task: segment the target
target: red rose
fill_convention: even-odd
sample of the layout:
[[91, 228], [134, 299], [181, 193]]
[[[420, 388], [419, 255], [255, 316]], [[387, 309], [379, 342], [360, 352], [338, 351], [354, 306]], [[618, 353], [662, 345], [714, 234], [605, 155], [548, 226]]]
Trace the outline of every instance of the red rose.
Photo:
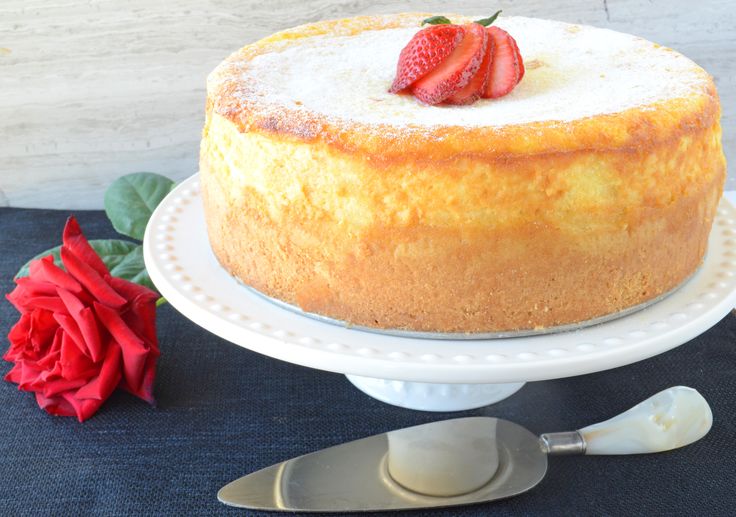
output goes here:
[[39, 406], [51, 414], [77, 417], [80, 422], [92, 416], [118, 386], [152, 404], [156, 361], [159, 355], [155, 325], [155, 305], [158, 295], [146, 287], [112, 276], [103, 262], [86, 240], [75, 218], [70, 217], [64, 229], [61, 257], [65, 270], [56, 266], [51, 255], [35, 261], [30, 265], [30, 275], [16, 280], [17, 287], [6, 297], [22, 315], [8, 335], [10, 347], [4, 356], [5, 360], [16, 363], [4, 379], [18, 384], [20, 390], [34, 392]]

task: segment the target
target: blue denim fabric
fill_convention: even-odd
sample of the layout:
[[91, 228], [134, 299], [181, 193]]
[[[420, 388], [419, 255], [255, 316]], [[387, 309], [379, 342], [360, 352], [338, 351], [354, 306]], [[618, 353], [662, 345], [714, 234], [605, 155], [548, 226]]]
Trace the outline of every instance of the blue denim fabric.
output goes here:
[[[490, 504], [430, 512], [407, 512], [408, 516], [439, 515], [734, 515], [736, 508], [736, 319], [732, 314], [699, 338], [670, 352], [636, 364], [596, 374], [528, 384], [519, 393], [494, 406], [458, 414], [432, 414], [397, 408], [379, 402], [359, 392], [341, 375], [309, 369], [265, 357], [219, 339], [188, 321], [167, 304], [159, 309], [158, 324], [161, 352], [155, 392], [159, 404], [155, 409], [126, 393], [116, 392], [97, 415], [82, 425], [72, 418], [51, 417], [38, 408], [31, 394], [16, 391], [16, 385], [0, 381], [0, 515], [258, 515], [229, 508], [217, 502], [216, 491], [224, 484], [244, 474], [311, 451], [385, 431], [455, 416], [490, 415], [514, 420], [535, 432], [570, 430], [604, 420], [664, 388], [680, 384], [697, 388], [713, 406], [714, 426], [707, 438], [687, 448], [654, 456], [606, 457], [552, 457], [547, 477], [535, 490], [515, 498]], [[31, 256], [58, 243], [67, 212], [0, 208], [0, 292], [10, 292], [14, 272]], [[101, 211], [76, 213], [88, 238], [104, 238], [117, 236]], [[0, 352], [7, 348], [6, 334], [18, 315], [8, 302], [0, 302]], [[11, 365], [0, 361], [0, 376], [8, 371]]]

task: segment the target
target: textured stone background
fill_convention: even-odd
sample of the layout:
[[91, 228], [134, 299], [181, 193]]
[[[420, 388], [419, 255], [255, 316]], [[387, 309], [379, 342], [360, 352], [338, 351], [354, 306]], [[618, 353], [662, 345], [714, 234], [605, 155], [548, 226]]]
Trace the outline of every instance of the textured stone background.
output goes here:
[[[600, 26], [633, 33], [678, 50], [698, 62], [716, 78], [723, 104], [724, 141], [727, 157], [736, 158], [736, 5], [732, 0], [705, 0], [695, 3], [684, 0], [567, 0], [552, 2], [540, 0], [446, 2], [431, 0], [412, 1], [316, 0], [289, 1], [217, 0], [62, 0], [4, 0], [0, 5], [0, 205], [66, 208], [99, 208], [105, 186], [118, 175], [143, 170], [159, 172], [181, 180], [196, 171], [199, 134], [203, 120], [205, 75], [231, 51], [274, 31], [310, 21], [363, 14], [397, 12], [409, 10], [485, 14], [502, 7], [505, 15], [535, 16]], [[736, 189], [736, 177], [731, 177], [726, 188]]]

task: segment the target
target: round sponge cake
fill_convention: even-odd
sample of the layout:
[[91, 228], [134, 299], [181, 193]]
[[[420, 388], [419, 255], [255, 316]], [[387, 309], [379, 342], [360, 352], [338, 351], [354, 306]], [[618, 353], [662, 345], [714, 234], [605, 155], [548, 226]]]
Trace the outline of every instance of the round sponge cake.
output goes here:
[[[496, 22], [517, 40], [528, 72], [510, 95], [465, 106], [426, 106], [411, 96], [388, 94], [401, 49], [420, 28], [423, 12], [319, 22], [281, 32], [247, 46], [229, 57], [208, 77], [207, 116], [201, 147], [200, 170], [206, 220], [212, 249], [223, 267], [247, 285], [304, 310], [363, 326], [436, 332], [489, 332], [539, 329], [580, 322], [625, 310], [672, 290], [690, 276], [701, 263], [726, 174], [720, 140], [720, 108], [713, 81], [705, 71], [679, 53], [636, 37], [607, 30], [538, 19], [505, 16]], [[453, 22], [472, 21], [455, 15]]]

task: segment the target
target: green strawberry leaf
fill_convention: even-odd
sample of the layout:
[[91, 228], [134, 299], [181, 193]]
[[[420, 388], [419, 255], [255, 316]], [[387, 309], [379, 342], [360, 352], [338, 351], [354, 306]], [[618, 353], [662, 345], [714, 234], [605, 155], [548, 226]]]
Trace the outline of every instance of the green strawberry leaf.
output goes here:
[[[112, 276], [119, 277], [150, 288], [156, 290], [145, 268], [141, 245], [128, 241], [115, 239], [107, 240], [90, 240], [89, 244], [101, 258], [110, 271]], [[38, 254], [28, 261], [18, 272], [15, 276], [16, 279], [21, 277], [28, 276], [30, 264], [33, 261], [49, 255], [53, 255], [55, 264], [63, 269], [60, 254], [61, 245]]]
[[175, 183], [168, 178], [154, 173], [142, 172], [123, 176], [114, 181], [108, 188], [104, 197], [104, 203], [105, 211], [113, 226], [119, 233], [135, 239], [142, 240], [149, 219], [153, 211], [164, 198], [174, 187]]
[[443, 16], [432, 16], [434, 17], [427, 18], [423, 20], [421, 26], [425, 25], [426, 24], [432, 25], [445, 24], [451, 24], [451, 22], [447, 17]]
[[501, 9], [491, 16], [487, 18], [481, 19], [474, 22], [484, 26], [487, 27], [489, 26], [495, 21], [502, 11]]

